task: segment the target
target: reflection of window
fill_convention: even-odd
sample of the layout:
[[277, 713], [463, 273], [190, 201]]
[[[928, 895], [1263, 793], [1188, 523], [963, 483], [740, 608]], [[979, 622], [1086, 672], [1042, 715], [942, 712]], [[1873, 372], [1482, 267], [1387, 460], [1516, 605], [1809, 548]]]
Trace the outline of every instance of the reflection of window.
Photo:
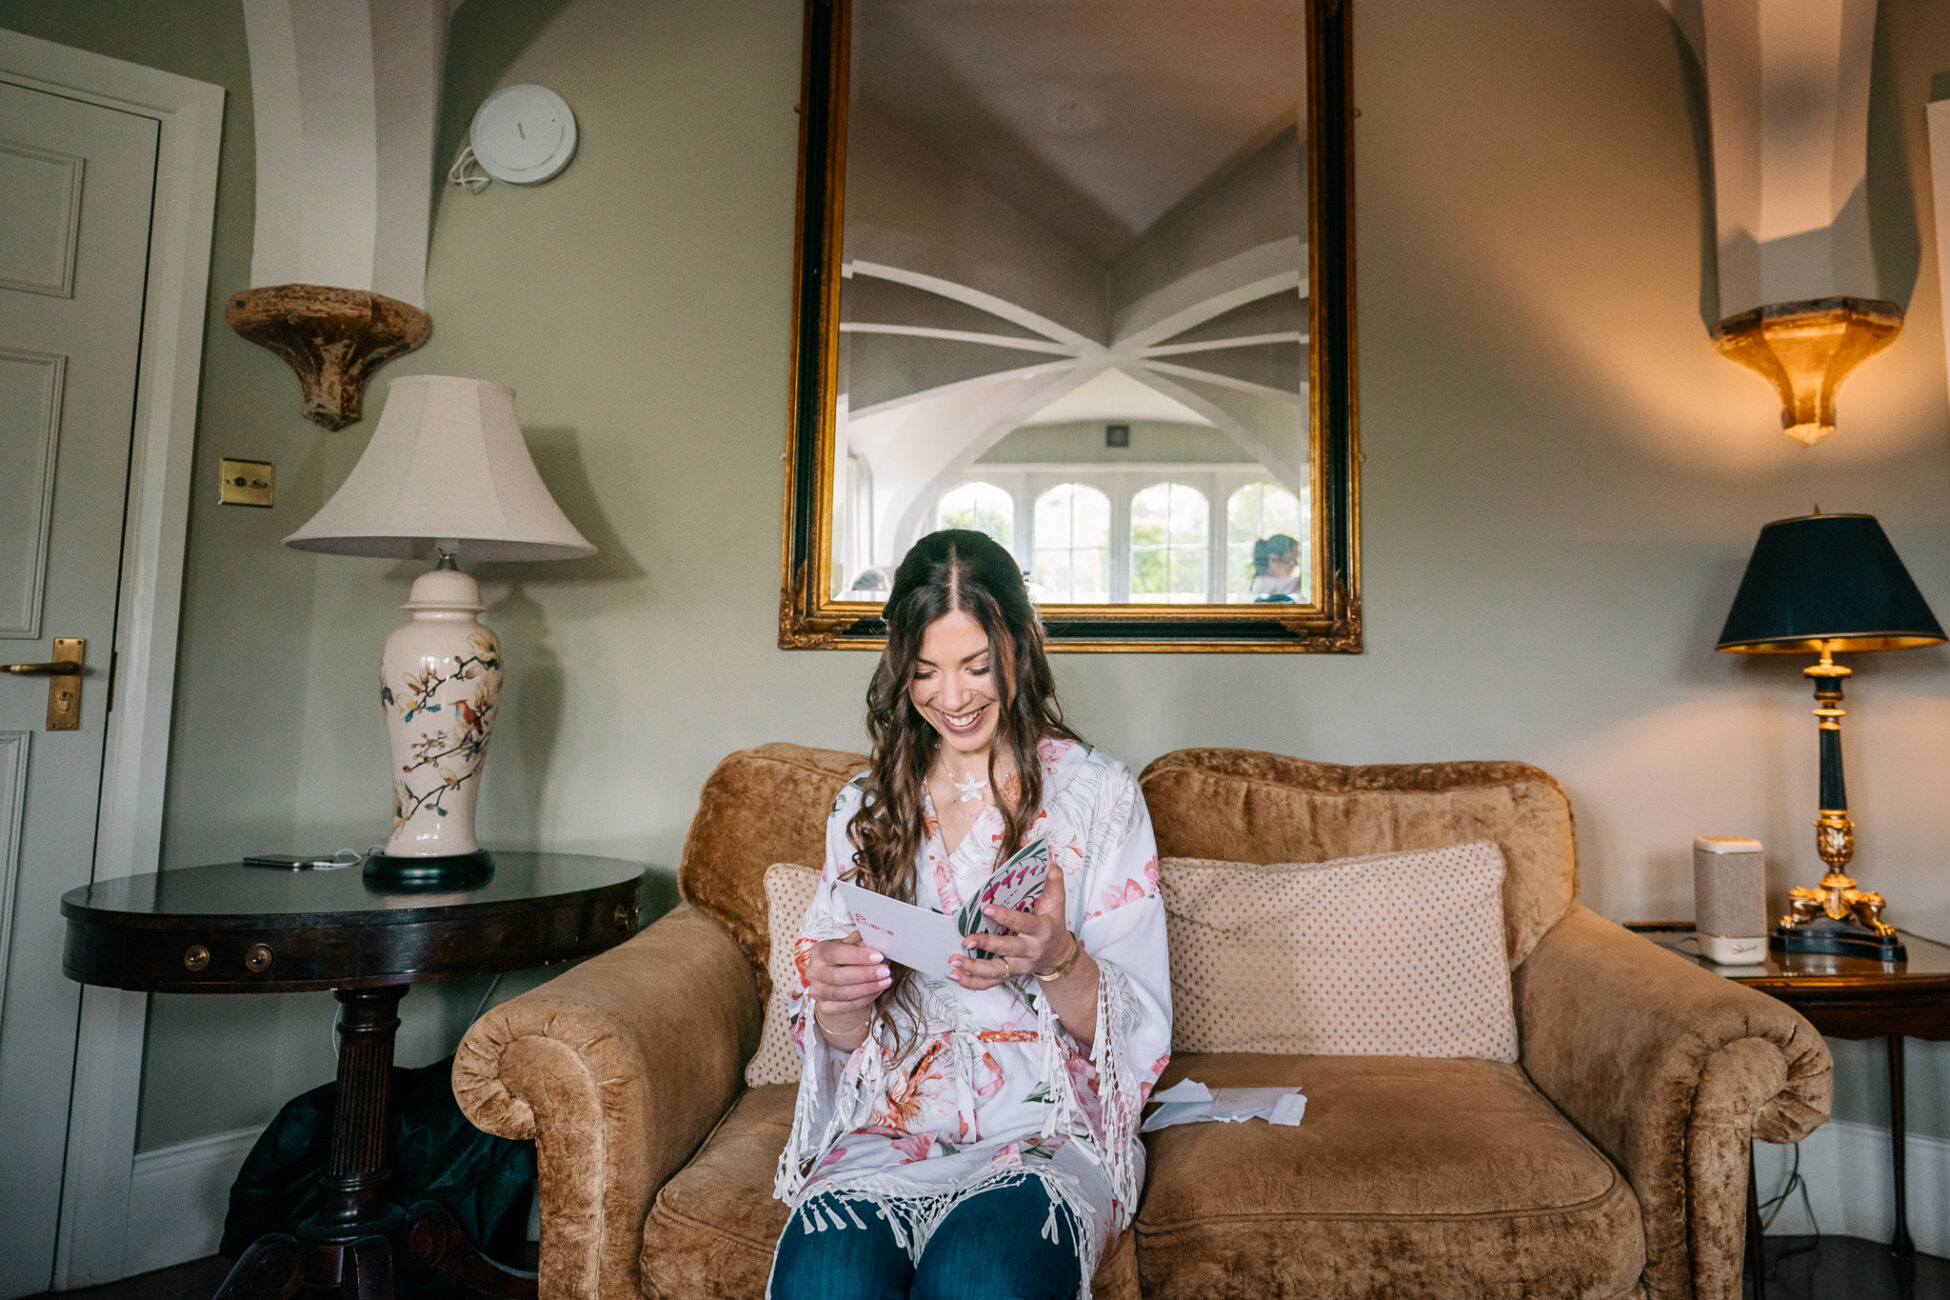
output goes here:
[[1079, 483], [1065, 483], [1045, 491], [1035, 501], [1032, 579], [1040, 589], [1040, 599], [1055, 602], [1106, 603], [1109, 599], [1110, 500], [1103, 492]]
[[1181, 483], [1158, 483], [1142, 489], [1132, 498], [1130, 531], [1131, 545], [1131, 600], [1135, 603], [1204, 603], [1207, 599], [1208, 501], [1197, 489]]
[[846, 572], [857, 575], [872, 563], [874, 530], [873, 507], [873, 478], [870, 464], [857, 452], [846, 457], [846, 486], [843, 535], [841, 541], [841, 552]]
[[1009, 493], [991, 483], [977, 481], [963, 484], [943, 495], [936, 506], [936, 529], [968, 529], [984, 533], [1008, 548], [1013, 542], [1014, 502]]
[[1232, 493], [1227, 504], [1226, 600], [1231, 603], [1250, 602], [1256, 597], [1253, 591], [1255, 542], [1283, 536], [1295, 539], [1298, 549], [1294, 571], [1300, 581], [1293, 595], [1301, 601], [1307, 598], [1306, 585], [1310, 569], [1308, 558], [1308, 532], [1303, 526], [1301, 502], [1296, 495], [1276, 483], [1260, 481], [1248, 484]]

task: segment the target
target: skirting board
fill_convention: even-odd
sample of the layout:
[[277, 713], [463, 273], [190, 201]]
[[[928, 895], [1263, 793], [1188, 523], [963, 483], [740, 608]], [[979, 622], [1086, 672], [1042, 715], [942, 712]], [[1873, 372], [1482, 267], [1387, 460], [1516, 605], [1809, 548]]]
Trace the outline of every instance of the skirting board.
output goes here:
[[[1800, 1166], [1816, 1221], [1811, 1224], [1798, 1192], [1782, 1209], [1769, 1228], [1769, 1235], [1821, 1233], [1889, 1242], [1894, 1232], [1892, 1156], [1888, 1131], [1878, 1127], [1832, 1120], [1800, 1144]], [[1918, 1251], [1938, 1257], [1950, 1257], [1950, 1141], [1912, 1134], [1906, 1140], [1907, 1221]], [[1754, 1150], [1758, 1190], [1763, 1201], [1779, 1193], [1786, 1182], [1795, 1148], [1756, 1142]]]
[[133, 1163], [128, 1230], [124, 1261], [125, 1275], [130, 1276], [214, 1255], [220, 1243], [230, 1188], [262, 1129], [250, 1128], [221, 1133], [135, 1155]]

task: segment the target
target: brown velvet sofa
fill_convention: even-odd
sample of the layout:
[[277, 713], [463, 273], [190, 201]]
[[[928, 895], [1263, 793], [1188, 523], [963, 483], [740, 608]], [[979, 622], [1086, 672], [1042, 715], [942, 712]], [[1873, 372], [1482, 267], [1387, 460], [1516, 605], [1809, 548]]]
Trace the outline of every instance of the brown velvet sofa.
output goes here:
[[[1829, 1114], [1832, 1059], [1816, 1031], [1788, 1006], [1692, 966], [1577, 905], [1571, 806], [1544, 772], [1511, 762], [1342, 767], [1238, 750], [1183, 750], [1158, 758], [1141, 776], [1162, 854], [1271, 864], [1496, 839], [1506, 857], [1505, 925], [1521, 1039], [1521, 1063], [1417, 1058], [1212, 1055], [1175, 1058], [1165, 1082], [1189, 1075], [1214, 1085], [1300, 1084], [1311, 1100], [1301, 1126], [1193, 1125], [1150, 1135], [1148, 1184], [1135, 1224], [1101, 1265], [1093, 1289], [1104, 1300], [1291, 1297], [1739, 1297], [1749, 1138], [1788, 1143], [1806, 1136]], [[741, 1072], [759, 1037], [767, 937], [762, 875], [773, 861], [819, 864], [825, 815], [839, 787], [865, 764], [854, 754], [774, 744], [728, 756], [706, 783], [679, 868], [684, 904], [625, 944], [487, 1012], [465, 1036], [453, 1074], [462, 1109], [484, 1130], [539, 1143], [542, 1298], [761, 1297], [785, 1210], [769, 1192], [792, 1112], [792, 1087], [744, 1088]]]

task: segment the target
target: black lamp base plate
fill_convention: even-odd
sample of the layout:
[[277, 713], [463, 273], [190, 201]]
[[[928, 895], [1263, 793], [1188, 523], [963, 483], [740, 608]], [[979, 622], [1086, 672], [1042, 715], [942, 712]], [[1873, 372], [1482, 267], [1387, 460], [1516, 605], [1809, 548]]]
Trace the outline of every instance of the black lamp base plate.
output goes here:
[[473, 853], [432, 857], [414, 857], [375, 853], [366, 860], [362, 875], [368, 886], [388, 892], [414, 893], [473, 888], [485, 883], [494, 874], [492, 855], [481, 849]]
[[1836, 921], [1824, 916], [1800, 926], [1781, 926], [1770, 936], [1770, 946], [1774, 951], [1856, 957], [1885, 962], [1902, 962], [1907, 960], [1906, 948], [1896, 935], [1879, 935], [1852, 921]]

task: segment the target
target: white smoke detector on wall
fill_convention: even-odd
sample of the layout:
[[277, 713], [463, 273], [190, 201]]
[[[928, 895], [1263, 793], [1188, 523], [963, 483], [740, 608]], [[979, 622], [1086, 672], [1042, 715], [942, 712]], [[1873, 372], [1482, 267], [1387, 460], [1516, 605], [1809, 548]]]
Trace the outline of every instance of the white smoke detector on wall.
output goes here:
[[[489, 178], [511, 184], [536, 185], [553, 178], [569, 165], [578, 144], [575, 117], [564, 100], [553, 91], [539, 85], [525, 84], [501, 88], [479, 107], [471, 123], [469, 143], [449, 174], [450, 181], [473, 190], [485, 187]], [[473, 173], [470, 163], [487, 175]]]

